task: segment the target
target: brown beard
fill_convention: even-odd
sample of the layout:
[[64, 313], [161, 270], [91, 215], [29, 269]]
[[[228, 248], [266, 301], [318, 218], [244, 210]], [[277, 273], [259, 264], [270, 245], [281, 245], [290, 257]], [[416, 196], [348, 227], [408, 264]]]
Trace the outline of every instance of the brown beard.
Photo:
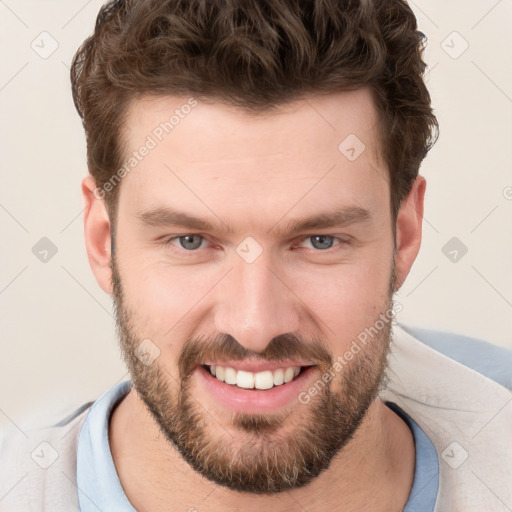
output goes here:
[[[196, 472], [217, 484], [235, 491], [258, 494], [273, 494], [305, 486], [329, 467], [334, 458], [356, 433], [384, 381], [392, 327], [391, 321], [385, 324], [364, 348], [326, 384], [320, 379], [332, 366], [335, 360], [319, 340], [307, 340], [292, 334], [284, 334], [271, 340], [264, 352], [256, 354], [242, 346], [230, 335], [185, 340], [174, 376], [169, 369], [159, 365], [157, 359], [147, 367], [136, 357], [135, 348], [142, 342], [135, 329], [136, 316], [126, 304], [114, 257], [112, 263], [112, 280], [117, 329], [123, 356], [129, 370], [133, 387], [166, 438]], [[274, 361], [289, 358], [305, 359], [317, 365], [318, 382], [324, 384], [308, 404], [296, 404], [293, 410], [276, 414], [232, 413], [230, 425], [223, 428], [201, 403], [201, 397], [195, 393], [193, 376], [198, 365], [207, 360], [240, 360], [249, 358]], [[388, 299], [385, 310], [392, 308], [392, 288], [395, 277], [393, 268]]]

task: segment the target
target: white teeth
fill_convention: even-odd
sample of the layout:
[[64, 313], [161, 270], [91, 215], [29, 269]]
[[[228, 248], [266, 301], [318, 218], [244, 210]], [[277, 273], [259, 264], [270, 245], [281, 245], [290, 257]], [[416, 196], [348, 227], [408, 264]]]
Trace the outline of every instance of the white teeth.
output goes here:
[[257, 389], [264, 390], [290, 382], [300, 373], [300, 367], [296, 367], [280, 368], [273, 371], [264, 371], [255, 373], [241, 370], [238, 371], [230, 367], [224, 367], [217, 365], [211, 365], [210, 370], [211, 374], [219, 380], [228, 384], [235, 385], [241, 388], [248, 389]]
[[236, 384], [239, 387], [243, 388], [250, 389], [254, 388], [254, 373], [239, 370], [237, 373]]
[[284, 382], [284, 370], [282, 369], [278, 369], [273, 372], [273, 381], [274, 385], [282, 385]]
[[219, 366], [217, 366], [216, 369], [216, 378], [221, 381], [224, 381], [225, 379], [225, 370], [223, 367]]
[[268, 389], [272, 388], [274, 384], [273, 375], [271, 371], [262, 371], [264, 372], [259, 372], [255, 374], [255, 387], [258, 389]]
[[226, 369], [225, 367], [225, 373], [224, 378], [225, 376], [225, 382], [228, 384], [236, 384], [237, 382], [237, 372], [232, 368], [227, 367]]
[[287, 383], [291, 381], [294, 377], [294, 369], [290, 367], [288, 369], [287, 367], [284, 373], [284, 382]]

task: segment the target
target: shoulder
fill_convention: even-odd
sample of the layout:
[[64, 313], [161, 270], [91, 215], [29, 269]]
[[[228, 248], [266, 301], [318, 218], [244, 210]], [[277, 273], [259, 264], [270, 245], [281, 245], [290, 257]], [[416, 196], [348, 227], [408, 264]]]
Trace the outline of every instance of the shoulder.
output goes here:
[[438, 352], [479, 373], [508, 389], [512, 391], [512, 350], [492, 344], [484, 340], [450, 332], [401, 325], [400, 327], [419, 341]]
[[76, 482], [76, 457], [78, 438], [82, 424], [92, 403], [86, 403], [75, 410], [67, 417], [51, 426], [23, 431], [14, 425], [0, 433], [0, 488], [1, 510], [6, 512], [33, 511], [48, 510], [49, 505], [52, 511], [78, 511], [78, 504]]

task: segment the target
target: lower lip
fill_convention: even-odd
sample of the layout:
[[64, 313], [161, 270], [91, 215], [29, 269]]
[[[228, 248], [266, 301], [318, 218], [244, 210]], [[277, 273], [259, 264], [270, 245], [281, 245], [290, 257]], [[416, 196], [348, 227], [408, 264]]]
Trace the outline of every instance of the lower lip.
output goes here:
[[244, 389], [234, 385], [227, 384], [215, 378], [208, 370], [201, 366], [197, 366], [196, 372], [203, 386], [215, 399], [218, 402], [228, 409], [243, 413], [263, 413], [278, 412], [281, 408], [293, 404], [301, 392], [305, 391], [312, 374], [316, 369], [313, 367], [308, 367], [290, 382], [266, 390], [250, 389]]

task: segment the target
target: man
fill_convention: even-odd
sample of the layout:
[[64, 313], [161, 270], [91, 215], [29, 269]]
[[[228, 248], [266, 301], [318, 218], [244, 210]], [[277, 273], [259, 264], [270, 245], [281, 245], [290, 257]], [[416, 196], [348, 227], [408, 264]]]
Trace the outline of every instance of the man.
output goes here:
[[[90, 175], [84, 179], [85, 237], [90, 264], [100, 286], [114, 298], [121, 349], [132, 377], [57, 425], [38, 434], [43, 458], [51, 446], [60, 459], [43, 469], [27, 465], [21, 447], [4, 443], [4, 456], [18, 459], [2, 477], [14, 484], [0, 504], [5, 510], [200, 511], [430, 511], [511, 510], [512, 396], [506, 387], [428, 347], [394, 322], [393, 293], [401, 287], [420, 249], [425, 181], [417, 170], [435, 138], [437, 124], [423, 80], [422, 36], [405, 1], [187, 0], [127, 0], [108, 3], [100, 12], [94, 33], [76, 53], [72, 68], [73, 95], [86, 132]], [[27, 467], [25, 476], [15, 485], [15, 476]]]

